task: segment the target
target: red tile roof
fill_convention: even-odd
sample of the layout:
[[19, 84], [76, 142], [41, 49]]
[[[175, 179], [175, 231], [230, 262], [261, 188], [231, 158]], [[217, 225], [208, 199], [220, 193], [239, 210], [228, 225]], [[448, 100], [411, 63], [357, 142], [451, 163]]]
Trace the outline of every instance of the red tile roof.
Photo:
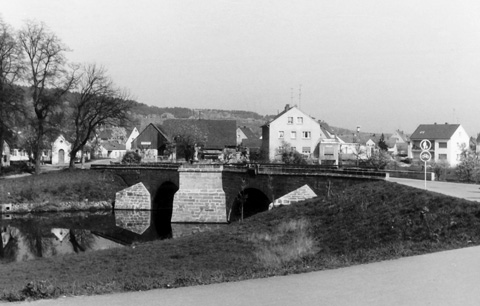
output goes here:
[[409, 138], [413, 140], [426, 139], [450, 139], [458, 128], [459, 128], [460, 124], [420, 124], [414, 132]]
[[157, 127], [165, 133], [171, 139], [177, 136], [189, 136], [194, 138], [194, 140], [204, 145], [205, 149], [222, 149], [227, 146], [231, 147], [236, 146], [236, 131], [237, 125], [235, 120], [217, 120], [195, 119], [167, 119], [163, 123]]

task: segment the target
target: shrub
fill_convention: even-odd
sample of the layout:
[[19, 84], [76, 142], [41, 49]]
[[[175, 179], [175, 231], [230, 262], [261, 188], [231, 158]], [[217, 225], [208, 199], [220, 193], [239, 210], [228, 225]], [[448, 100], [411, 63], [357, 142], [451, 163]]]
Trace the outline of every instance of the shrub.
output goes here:
[[122, 159], [122, 163], [125, 164], [137, 164], [141, 162], [141, 157], [138, 153], [133, 151], [130, 151], [126, 153]]
[[282, 161], [286, 164], [302, 165], [306, 165], [308, 163], [307, 162], [303, 156], [303, 155], [296, 151], [293, 151], [293, 150], [289, 152], [284, 152], [282, 155]]

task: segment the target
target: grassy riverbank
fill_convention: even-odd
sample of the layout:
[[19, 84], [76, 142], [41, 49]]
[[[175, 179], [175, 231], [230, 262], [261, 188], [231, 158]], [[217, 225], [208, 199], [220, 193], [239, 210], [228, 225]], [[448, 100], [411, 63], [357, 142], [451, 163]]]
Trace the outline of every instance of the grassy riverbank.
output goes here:
[[0, 181], [0, 203], [55, 203], [69, 201], [82, 201], [86, 199], [90, 201], [103, 201], [108, 200], [113, 201], [116, 192], [126, 188], [126, 184], [117, 176], [106, 172], [93, 171], [77, 169], [73, 171], [65, 170], [48, 172], [37, 175], [26, 176], [13, 179], [4, 179]]
[[0, 295], [2, 300], [19, 300], [27, 298], [48, 298], [64, 295], [77, 295], [177, 287], [247, 279], [334, 268], [450, 249], [478, 245], [480, 241], [480, 207], [475, 203], [387, 182], [376, 182], [358, 185], [327, 198], [321, 198], [304, 203], [279, 208], [253, 216], [242, 223], [236, 223], [215, 232], [201, 233], [190, 237], [145, 243], [130, 247], [4, 265], [0, 265]]

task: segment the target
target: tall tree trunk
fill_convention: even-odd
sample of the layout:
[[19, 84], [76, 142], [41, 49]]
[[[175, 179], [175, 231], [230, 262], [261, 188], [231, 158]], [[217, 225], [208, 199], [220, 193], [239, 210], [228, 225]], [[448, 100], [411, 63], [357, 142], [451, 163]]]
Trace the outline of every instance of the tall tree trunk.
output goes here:
[[79, 150], [80, 149], [72, 149], [72, 152], [71, 150], [70, 154], [69, 169], [72, 170], [76, 169], [75, 168], [75, 159], [76, 155]]
[[[36, 175], [40, 174], [41, 170], [42, 140], [43, 140], [44, 132], [43, 119], [39, 119], [38, 124], [38, 132], [36, 141], [35, 146], [33, 151], [35, 163], [35, 173]], [[30, 161], [30, 157], [29, 155], [29, 159]]]
[[0, 157], [2, 160], [0, 160], [0, 175], [2, 175], [3, 171], [3, 166], [2, 168], [3, 161], [3, 157], [4, 141], [4, 130], [1, 126], [0, 128]]

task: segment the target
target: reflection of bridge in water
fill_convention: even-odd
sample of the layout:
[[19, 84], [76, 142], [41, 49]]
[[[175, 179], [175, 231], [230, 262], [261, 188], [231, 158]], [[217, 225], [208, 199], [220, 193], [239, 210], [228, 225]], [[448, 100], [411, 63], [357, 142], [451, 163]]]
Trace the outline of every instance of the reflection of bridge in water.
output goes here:
[[128, 209], [161, 211], [166, 215], [171, 215], [172, 222], [223, 223], [234, 220], [239, 218], [240, 205], [243, 201], [244, 213], [246, 217], [262, 211], [268, 210], [271, 205], [286, 204], [300, 201], [317, 196], [325, 195], [329, 192], [343, 189], [348, 186], [370, 180], [382, 180], [387, 177], [387, 173], [353, 169], [335, 169], [312, 165], [304, 166], [265, 164], [243, 164], [239, 165], [203, 164], [144, 164], [140, 165], [92, 165], [92, 169], [113, 172], [121, 177], [130, 187], [117, 194], [115, 209]]
[[[218, 224], [176, 224], [170, 225], [170, 221], [158, 211], [117, 211], [113, 213], [109, 212], [85, 213], [54, 213], [37, 215], [33, 214], [11, 214], [8, 219], [2, 219], [1, 233], [2, 241], [0, 245], [0, 263], [5, 263], [77, 253], [122, 247], [134, 243], [180, 237], [217, 229], [224, 225]], [[5, 215], [0, 215], [1, 219]]]

